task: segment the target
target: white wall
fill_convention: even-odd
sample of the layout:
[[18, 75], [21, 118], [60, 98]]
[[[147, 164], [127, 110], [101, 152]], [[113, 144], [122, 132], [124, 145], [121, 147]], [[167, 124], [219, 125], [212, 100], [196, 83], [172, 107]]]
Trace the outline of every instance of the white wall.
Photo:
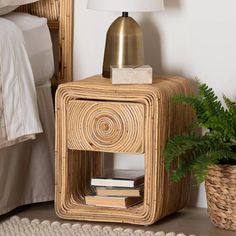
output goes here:
[[[165, 0], [166, 10], [162, 12], [154, 13], [142, 13], [129, 14], [136, 19], [143, 29], [144, 35], [146, 64], [151, 64], [157, 74], [166, 74], [181, 75], [190, 78], [198, 77], [202, 81], [208, 83], [217, 93], [220, 97], [224, 93], [232, 98], [236, 99], [236, 13], [235, 15], [236, 4], [236, 0]], [[111, 12], [99, 12], [86, 9], [87, 0], [75, 0], [75, 23], [74, 56], [74, 79], [82, 79], [88, 76], [101, 73], [106, 32], [111, 22], [120, 14]], [[193, 194], [192, 200], [197, 206], [206, 207], [204, 190], [201, 186], [198, 196]], [[118, 161], [117, 165], [121, 166], [125, 163]], [[127, 164], [132, 165], [133, 159]]]

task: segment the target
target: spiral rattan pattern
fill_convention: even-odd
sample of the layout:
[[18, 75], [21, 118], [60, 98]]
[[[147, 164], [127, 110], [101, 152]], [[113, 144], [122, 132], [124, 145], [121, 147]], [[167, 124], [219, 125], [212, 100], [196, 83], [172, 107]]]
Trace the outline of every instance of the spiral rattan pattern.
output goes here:
[[213, 223], [218, 227], [223, 229], [232, 230], [236, 230], [236, 165], [216, 165], [209, 168], [205, 183], [207, 196], [208, 210], [208, 214]]
[[108, 152], [138, 153], [143, 152], [143, 142], [144, 108], [143, 104], [134, 104], [130, 103], [89, 101], [79, 101], [70, 101], [68, 108], [68, 148], [80, 150], [101, 151], [105, 150]]
[[[184, 207], [188, 198], [190, 183], [190, 179], [186, 178], [178, 183], [172, 183], [164, 167], [164, 158], [162, 153], [168, 137], [189, 131], [193, 116], [192, 110], [184, 105], [178, 105], [170, 101], [170, 97], [179, 94], [192, 94], [192, 84], [189, 80], [179, 77], [155, 77], [152, 85], [112, 85], [111, 81], [100, 76], [94, 76], [84, 80], [63, 84], [58, 88], [56, 98], [56, 185], [55, 206], [58, 216], [65, 219], [70, 219], [96, 221], [118, 222], [144, 225], [148, 225]], [[123, 152], [128, 151], [140, 152], [140, 143], [143, 147], [145, 170], [144, 195], [144, 202], [127, 209], [85, 205], [84, 196], [92, 191], [91, 183], [91, 177], [103, 172], [103, 163], [102, 152], [115, 151]], [[89, 149], [93, 151], [85, 151], [81, 149]], [[136, 161], [135, 156], [132, 162]]]

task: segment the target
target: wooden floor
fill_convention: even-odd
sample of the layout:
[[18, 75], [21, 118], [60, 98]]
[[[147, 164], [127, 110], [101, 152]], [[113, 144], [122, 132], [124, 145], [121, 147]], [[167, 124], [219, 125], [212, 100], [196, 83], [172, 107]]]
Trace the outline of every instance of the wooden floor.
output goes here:
[[[146, 227], [144, 226], [135, 226], [122, 224], [96, 223], [90, 223], [93, 224], [108, 225], [112, 227], [118, 227], [138, 229], [149, 230], [156, 232], [159, 231], [182, 233], [188, 234], [192, 234], [204, 236], [236, 236], [236, 232], [220, 230], [213, 226], [207, 216], [206, 209], [194, 208], [186, 208], [181, 211], [173, 215], [162, 220], [151, 226]], [[32, 220], [33, 219], [47, 220], [54, 221], [67, 222], [69, 221], [62, 220], [57, 217], [54, 211], [54, 207], [52, 202], [47, 203], [43, 203], [30, 205], [21, 207], [6, 215], [0, 217], [0, 222], [5, 220], [12, 216], [16, 215], [22, 218], [26, 217]], [[75, 221], [71, 222], [75, 224]]]

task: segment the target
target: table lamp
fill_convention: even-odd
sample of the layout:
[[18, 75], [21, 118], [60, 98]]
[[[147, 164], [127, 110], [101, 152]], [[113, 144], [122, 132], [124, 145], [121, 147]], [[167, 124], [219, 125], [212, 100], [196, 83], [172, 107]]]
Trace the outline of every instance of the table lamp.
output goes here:
[[120, 68], [127, 66], [131, 66], [136, 67], [140, 66], [144, 64], [144, 58], [143, 35], [140, 27], [134, 19], [128, 16], [128, 12], [145, 12], [158, 11], [163, 9], [164, 5], [163, 0], [88, 0], [88, 8], [98, 10], [117, 11], [122, 12], [122, 16], [118, 17], [111, 25], [107, 33], [105, 50], [104, 54], [103, 69], [103, 76], [107, 78], [111, 78], [110, 67], [112, 66], [116, 66]]

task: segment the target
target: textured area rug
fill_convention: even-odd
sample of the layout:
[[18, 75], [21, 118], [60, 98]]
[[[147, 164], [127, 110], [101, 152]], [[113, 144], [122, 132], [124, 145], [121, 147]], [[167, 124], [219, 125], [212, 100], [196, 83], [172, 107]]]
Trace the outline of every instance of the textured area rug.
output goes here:
[[62, 224], [58, 222], [40, 221], [36, 219], [31, 221], [26, 218], [21, 219], [15, 216], [0, 224], [0, 236], [60, 236], [187, 236], [182, 233], [177, 234], [173, 232], [170, 232], [166, 234], [163, 232], [157, 232], [138, 230], [134, 230], [127, 228], [128, 229], [118, 228], [112, 228], [108, 226], [102, 227], [98, 225], [82, 224], [77, 223], [73, 224], [66, 223]]

